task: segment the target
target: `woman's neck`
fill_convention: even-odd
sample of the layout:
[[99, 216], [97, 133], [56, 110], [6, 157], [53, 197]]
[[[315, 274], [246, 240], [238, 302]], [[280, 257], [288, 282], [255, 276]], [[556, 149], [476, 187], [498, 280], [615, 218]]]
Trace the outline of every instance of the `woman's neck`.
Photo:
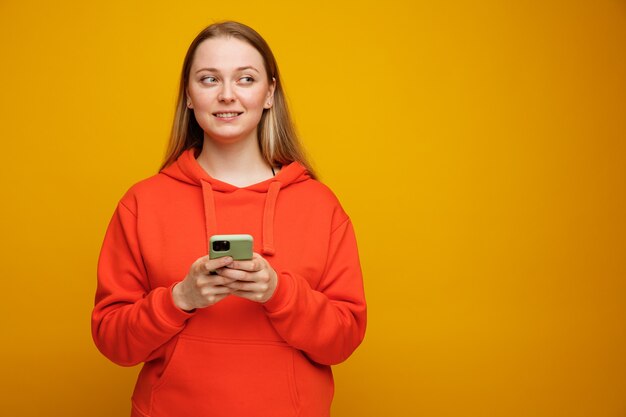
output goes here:
[[244, 187], [267, 180], [273, 176], [271, 168], [263, 158], [258, 144], [256, 140], [239, 141], [239, 142], [226, 144], [217, 142], [205, 136], [202, 150], [196, 159], [202, 168], [212, 177], [221, 181], [240, 187]]

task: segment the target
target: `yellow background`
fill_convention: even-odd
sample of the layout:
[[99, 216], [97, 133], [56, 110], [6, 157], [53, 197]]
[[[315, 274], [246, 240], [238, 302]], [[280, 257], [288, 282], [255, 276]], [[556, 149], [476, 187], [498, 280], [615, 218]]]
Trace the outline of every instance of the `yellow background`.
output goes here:
[[335, 416], [477, 416], [626, 417], [626, 15], [626, 2], [619, 0], [577, 1], [322, 1], [158, 2], [151, 1], [61, 2], [2, 0], [0, 4], [0, 114], [2, 146], [0, 223], [2, 240], [0, 323], [0, 414], [7, 416], [123, 416], [129, 414], [129, 398], [138, 368], [121, 368], [107, 361], [93, 346], [89, 330], [97, 258], [104, 231], [118, 199], [131, 184], [154, 173], [161, 161], [172, 118], [177, 84], [184, 52], [198, 31], [216, 20], [233, 19], [249, 24], [266, 37], [278, 59], [300, 133], [323, 180], [336, 192], [356, 225], [369, 305], [369, 326], [365, 342], [347, 362], [334, 368], [336, 377]]

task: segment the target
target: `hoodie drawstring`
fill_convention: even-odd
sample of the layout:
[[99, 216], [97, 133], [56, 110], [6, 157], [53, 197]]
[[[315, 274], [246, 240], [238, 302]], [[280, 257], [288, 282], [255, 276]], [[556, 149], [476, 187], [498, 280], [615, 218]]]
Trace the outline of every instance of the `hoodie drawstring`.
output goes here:
[[210, 237], [216, 233], [217, 228], [217, 224], [215, 210], [215, 205], [212, 186], [209, 182], [205, 181], [201, 181], [203, 196], [205, 219], [207, 242], [207, 249], [210, 244]]
[[267, 255], [275, 255], [274, 238], [274, 226], [275, 208], [278, 195], [282, 185], [279, 181], [275, 181], [270, 184], [267, 195], [264, 209], [263, 218], [262, 254]]

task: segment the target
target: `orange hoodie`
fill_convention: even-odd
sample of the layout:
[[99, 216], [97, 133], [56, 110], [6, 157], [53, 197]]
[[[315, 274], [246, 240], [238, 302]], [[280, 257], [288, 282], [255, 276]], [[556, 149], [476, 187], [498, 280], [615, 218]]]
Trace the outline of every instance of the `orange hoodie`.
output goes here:
[[[98, 285], [92, 319], [92, 334], [97, 347], [107, 357], [120, 365], [129, 366], [144, 362], [132, 399], [132, 417], [247, 417], [328, 416], [334, 389], [330, 365], [347, 359], [363, 339], [366, 325], [366, 309], [361, 272], [352, 224], [332, 192], [318, 181], [311, 179], [303, 166], [296, 162], [287, 165], [273, 178], [241, 189], [210, 177], [196, 161], [197, 148], [182, 154], [176, 162], [156, 175], [136, 184], [122, 197], [106, 232], [98, 266]], [[174, 305], [171, 288], [184, 278], [193, 262], [208, 253], [208, 239], [212, 234], [248, 233], [254, 237], [254, 250], [268, 260], [278, 274], [278, 285], [271, 299], [262, 305], [233, 295], [212, 306], [187, 313]]]

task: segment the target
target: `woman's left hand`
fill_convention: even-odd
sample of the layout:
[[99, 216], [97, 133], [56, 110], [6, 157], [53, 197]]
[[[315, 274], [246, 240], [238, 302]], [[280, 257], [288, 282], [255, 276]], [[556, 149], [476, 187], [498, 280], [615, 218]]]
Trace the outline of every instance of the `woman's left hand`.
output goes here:
[[236, 280], [223, 285], [233, 290], [231, 294], [257, 302], [263, 303], [269, 300], [273, 295], [277, 285], [277, 275], [275, 271], [265, 259], [256, 252], [251, 260], [244, 260], [234, 261], [224, 267], [217, 270], [217, 274], [224, 277]]

